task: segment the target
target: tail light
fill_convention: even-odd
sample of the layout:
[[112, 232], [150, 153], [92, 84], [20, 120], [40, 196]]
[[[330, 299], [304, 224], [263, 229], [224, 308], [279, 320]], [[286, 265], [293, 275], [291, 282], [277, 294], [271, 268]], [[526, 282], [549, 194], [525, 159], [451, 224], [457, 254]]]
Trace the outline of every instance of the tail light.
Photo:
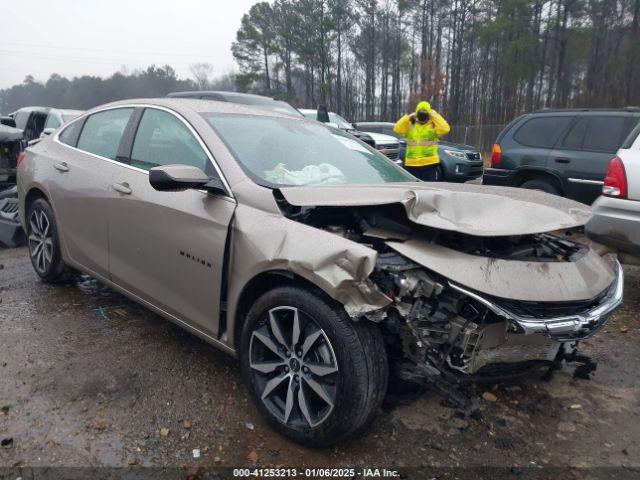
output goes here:
[[608, 167], [602, 190], [602, 194], [606, 196], [618, 198], [627, 198], [627, 180], [624, 165], [621, 159], [617, 155], [611, 159]]
[[16, 162], [16, 168], [20, 165], [23, 160], [24, 160], [26, 153], [25, 151], [21, 151], [18, 155]]
[[500, 164], [502, 155], [501, 148], [499, 144], [494, 144], [493, 146], [491, 158], [491, 165], [494, 167]]

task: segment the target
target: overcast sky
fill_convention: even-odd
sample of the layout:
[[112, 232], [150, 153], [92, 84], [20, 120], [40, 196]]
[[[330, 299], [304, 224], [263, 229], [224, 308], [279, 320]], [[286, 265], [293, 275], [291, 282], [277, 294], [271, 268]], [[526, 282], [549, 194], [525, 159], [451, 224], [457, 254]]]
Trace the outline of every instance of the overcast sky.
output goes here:
[[189, 65], [198, 62], [208, 62], [214, 66], [214, 76], [233, 70], [235, 65], [230, 50], [242, 16], [257, 0], [38, 0], [24, 1], [0, 0], [1, 21], [0, 28], [0, 89], [22, 82], [29, 73], [39, 80], [46, 80], [53, 73], [71, 77], [85, 74], [108, 76], [125, 66], [131, 70], [152, 64], [173, 66], [180, 77], [190, 77]]

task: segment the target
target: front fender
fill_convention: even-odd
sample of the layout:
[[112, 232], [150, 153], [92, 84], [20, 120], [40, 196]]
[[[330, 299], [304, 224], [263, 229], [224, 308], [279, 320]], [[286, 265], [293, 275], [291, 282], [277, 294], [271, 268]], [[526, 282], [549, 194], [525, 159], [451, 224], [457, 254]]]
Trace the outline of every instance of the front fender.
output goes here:
[[232, 232], [232, 243], [229, 273], [227, 318], [235, 319], [239, 300], [245, 286], [254, 278], [262, 273], [276, 270], [292, 272], [315, 285], [344, 306], [349, 316], [354, 317], [380, 309], [391, 303], [391, 299], [381, 292], [369, 278], [374, 269], [377, 258], [377, 251], [332, 233], [296, 222], [278, 214], [265, 214], [264, 210], [260, 210], [244, 205], [237, 205]]

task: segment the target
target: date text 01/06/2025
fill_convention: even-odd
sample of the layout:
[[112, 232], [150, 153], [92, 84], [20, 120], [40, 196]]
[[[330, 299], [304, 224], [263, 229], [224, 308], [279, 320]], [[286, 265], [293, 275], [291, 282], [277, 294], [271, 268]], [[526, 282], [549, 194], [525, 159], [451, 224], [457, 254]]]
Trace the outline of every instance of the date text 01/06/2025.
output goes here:
[[304, 469], [288, 468], [244, 468], [242, 469], [234, 469], [233, 474], [234, 478], [324, 478], [352, 478], [356, 477], [365, 478], [390, 478], [399, 477], [400, 475], [397, 471], [383, 468], [363, 468], [359, 469], [351, 468], [308, 468]]

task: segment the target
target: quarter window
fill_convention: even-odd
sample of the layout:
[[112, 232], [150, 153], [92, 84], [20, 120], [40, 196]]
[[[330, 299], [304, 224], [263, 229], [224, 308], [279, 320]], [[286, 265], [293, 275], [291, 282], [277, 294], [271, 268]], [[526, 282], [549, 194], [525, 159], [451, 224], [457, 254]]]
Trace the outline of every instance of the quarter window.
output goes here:
[[59, 135], [59, 141], [65, 144], [75, 147], [78, 137], [78, 135], [82, 126], [83, 122], [79, 120], [66, 127]]
[[149, 108], [144, 111], [136, 134], [131, 155], [131, 165], [146, 170], [158, 166], [174, 164], [190, 165], [205, 170], [208, 158], [205, 152], [197, 140], [184, 123], [173, 114], [160, 110]]
[[627, 121], [627, 117], [621, 116], [595, 116], [590, 118], [589, 124], [582, 149], [592, 151], [599, 151], [612, 153], [616, 152], [624, 139], [633, 126]]
[[568, 116], [545, 116], [531, 118], [518, 129], [514, 137], [517, 142], [523, 145], [542, 148], [552, 148], [555, 144], [559, 137], [574, 117]]
[[119, 108], [117, 109], [107, 110], [90, 115], [86, 120], [78, 141], [77, 148], [109, 159], [115, 160], [122, 137], [134, 108]]

